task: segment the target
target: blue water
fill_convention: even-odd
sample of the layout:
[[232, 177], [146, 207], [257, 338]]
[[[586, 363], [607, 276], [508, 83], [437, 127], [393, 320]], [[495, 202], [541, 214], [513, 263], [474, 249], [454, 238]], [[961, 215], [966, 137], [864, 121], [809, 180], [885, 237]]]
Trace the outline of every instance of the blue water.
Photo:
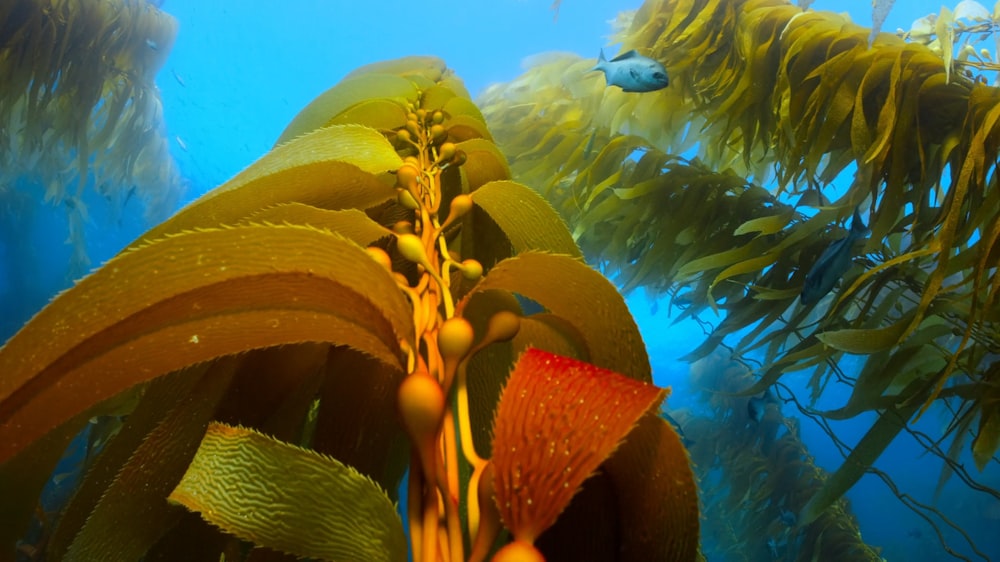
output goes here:
[[[158, 77], [171, 149], [186, 183], [185, 202], [221, 183], [268, 151], [286, 125], [300, 109], [354, 68], [375, 61], [414, 54], [430, 54], [445, 58], [474, 96], [491, 83], [511, 80], [520, 74], [523, 57], [553, 49], [596, 57], [611, 29], [607, 22], [619, 11], [639, 7], [640, 0], [564, 0], [555, 19], [548, 0], [493, 0], [489, 2], [422, 1], [336, 2], [316, 0], [213, 2], [169, 0], [162, 7], [180, 21], [180, 32], [170, 57]], [[37, 206], [24, 199], [10, 201], [0, 214], [0, 342], [6, 339], [55, 293], [69, 285], [65, 269], [70, 253], [63, 209]], [[903, 506], [878, 477], [868, 475], [848, 494], [866, 541], [881, 548], [887, 560], [948, 560], [930, 526]], [[655, 308], [640, 292], [629, 296], [629, 303], [644, 333], [658, 384], [673, 387], [670, 407], [698, 406], [687, 378], [689, 365], [677, 359], [699, 344], [702, 330], [693, 324], [671, 327], [665, 303]], [[988, 556], [1000, 559], [1000, 501], [973, 492], [953, 478], [935, 505], [968, 533]], [[876, 466], [890, 475], [902, 492], [928, 505], [942, 465], [909, 435], [903, 435], [881, 458]], [[119, 214], [97, 197], [87, 199], [91, 217], [87, 227], [88, 251], [96, 266], [149, 227], [136, 201]], [[830, 471], [844, 460], [823, 430], [804, 418], [801, 431], [817, 463]], [[940, 9], [940, 1], [898, 1], [882, 30], [908, 29], [912, 20]], [[819, 0], [811, 8], [848, 11], [855, 22], [870, 24], [870, 2]], [[838, 437], [852, 447], [874, 421], [870, 415], [831, 425]], [[966, 452], [960, 459], [974, 479], [997, 490], [1000, 486], [1000, 471], [995, 463], [980, 475]], [[933, 409], [914, 426], [932, 436], [939, 435], [945, 418]], [[848, 399], [848, 387], [825, 394], [819, 408], [834, 408]], [[781, 379], [803, 397], [809, 374], [794, 374]], [[978, 559], [953, 531], [946, 536], [949, 544], [972, 559]], [[21, 186], [29, 199], [41, 195], [37, 187]], [[786, 404], [784, 415], [795, 414]]]

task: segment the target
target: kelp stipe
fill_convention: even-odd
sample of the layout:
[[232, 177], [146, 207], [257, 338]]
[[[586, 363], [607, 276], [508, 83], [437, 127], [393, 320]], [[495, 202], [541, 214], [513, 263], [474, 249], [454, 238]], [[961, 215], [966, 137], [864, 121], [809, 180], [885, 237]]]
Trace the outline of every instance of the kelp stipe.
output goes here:
[[[997, 307], [1000, 296], [1000, 190], [996, 189], [1000, 126], [1000, 90], [959, 71], [930, 48], [882, 32], [869, 44], [870, 31], [833, 13], [804, 11], [784, 1], [649, 0], [632, 16], [619, 16], [614, 41], [665, 63], [672, 85], [653, 94], [629, 95], [605, 87], [588, 60], [570, 55], [539, 56], [517, 80], [489, 88], [479, 103], [518, 180], [536, 186], [567, 220], [589, 260], [600, 264], [627, 288], [669, 295], [684, 319], [711, 307], [727, 313], [688, 358], [695, 361], [730, 343], [737, 357], [757, 350], [764, 361], [751, 386], [732, 390], [749, 397], [780, 381], [782, 374], [809, 368], [813, 401], [833, 382], [852, 385], [848, 403], [822, 415], [837, 420], [873, 410], [882, 414], [852, 455], [798, 515], [801, 524], [817, 518], [856, 481], [915, 415], [948, 398], [952, 420], [942, 438], [953, 438], [947, 453], [928, 448], [945, 462], [942, 481], [956, 469], [956, 458], [969, 441], [978, 468], [995, 461], [1000, 439], [1000, 400], [992, 351], [1000, 348]], [[855, 266], [844, 275], [838, 290], [812, 307], [797, 302], [808, 271], [859, 205], [872, 232]], [[828, 203], [829, 185], [851, 164], [858, 167], [840, 199]], [[837, 362], [848, 353], [866, 359], [856, 379], [845, 377]], [[941, 514], [904, 501], [926, 517]], [[750, 326], [737, 342], [726, 338]]]
[[[271, 153], [149, 232], [46, 307], [0, 350], [0, 536], [4, 559], [14, 559], [15, 548], [55, 559], [244, 560], [288, 555], [321, 559], [404, 560], [409, 549], [416, 560], [482, 560], [514, 538], [516, 547], [559, 558], [603, 551], [630, 560], [694, 560], [698, 549], [698, 506], [688, 457], [675, 431], [654, 412], [666, 392], [651, 385], [650, 365], [638, 330], [615, 286], [579, 260], [580, 252], [554, 210], [532, 190], [509, 180], [508, 166], [460, 81], [435, 58], [413, 57], [360, 68], [308, 106], [290, 125]], [[84, 476], [69, 503], [40, 518], [41, 532], [17, 544], [34, 516], [40, 491], [67, 443], [90, 419], [124, 415], [103, 446], [74, 470]], [[409, 546], [392, 503], [407, 466]], [[541, 312], [525, 314], [516, 296], [534, 302]], [[574, 461], [547, 459], [557, 452]]]

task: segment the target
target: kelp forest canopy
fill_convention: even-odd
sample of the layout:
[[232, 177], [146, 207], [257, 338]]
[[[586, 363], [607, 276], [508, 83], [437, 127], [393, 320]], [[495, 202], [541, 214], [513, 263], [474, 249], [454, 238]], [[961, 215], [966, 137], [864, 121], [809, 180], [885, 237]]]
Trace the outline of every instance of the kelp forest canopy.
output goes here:
[[177, 32], [177, 21], [146, 0], [97, 0], [85, 2], [58, 0], [7, 0], [0, 4], [0, 202], [10, 206], [37, 205], [43, 201], [18, 201], [30, 197], [66, 207], [73, 253], [72, 271], [78, 275], [89, 262], [83, 236], [87, 213], [83, 198], [89, 190], [107, 199], [112, 209], [120, 210], [130, 199], [144, 203], [148, 220], [160, 221], [176, 208], [181, 182], [166, 139], [160, 96], [153, 79], [168, 57]]
[[[880, 417], [841, 465], [816, 494], [788, 493], [781, 504], [804, 524], [815, 520], [866, 472], [890, 442], [930, 406], [946, 411], [950, 421], [942, 434], [922, 443], [944, 462], [939, 487], [957, 469], [965, 482], [1000, 501], [1000, 492], [976, 483], [954, 460], [969, 448], [979, 471], [997, 461], [1000, 430], [1000, 193], [996, 187], [1000, 139], [1000, 89], [989, 85], [967, 48], [952, 45], [977, 22], [961, 23], [946, 7], [932, 29], [922, 20], [905, 36], [872, 31], [834, 13], [809, 11], [782, 0], [648, 0], [636, 13], [619, 15], [611, 41], [662, 62], [671, 77], [667, 89], [637, 95], [607, 86], [592, 60], [569, 54], [538, 55], [519, 79], [489, 88], [478, 101], [518, 180], [538, 188], [568, 221], [581, 248], [628, 292], [638, 288], [670, 298], [670, 310], [705, 323], [707, 338], [687, 358], [709, 360], [733, 377], [701, 376], [720, 415], [746, 408], [746, 399], [772, 387], [810, 416], [836, 421], [874, 410]], [[799, 302], [807, 274], [833, 240], [843, 239], [855, 208], [872, 232], [835, 290], [815, 304]], [[781, 392], [784, 373], [810, 372], [811, 397], [794, 397]], [[850, 398], [833, 410], [818, 411], [813, 407], [824, 393], [841, 384], [850, 386]], [[848, 355], [860, 356], [863, 365], [855, 375], [838, 365]], [[718, 451], [702, 457], [704, 463], [727, 463], [727, 456]], [[721, 314], [713, 327], [706, 320], [713, 310]], [[979, 28], [989, 33], [995, 24], [990, 18]], [[744, 400], [721, 400], [718, 390]]]

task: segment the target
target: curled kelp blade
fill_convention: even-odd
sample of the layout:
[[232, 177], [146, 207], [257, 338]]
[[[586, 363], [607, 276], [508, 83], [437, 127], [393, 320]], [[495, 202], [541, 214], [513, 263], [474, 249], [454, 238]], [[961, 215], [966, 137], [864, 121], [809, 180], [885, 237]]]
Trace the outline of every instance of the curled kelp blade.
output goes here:
[[519, 331], [512, 341], [514, 349], [525, 349], [533, 347], [556, 354], [571, 357], [583, 357], [589, 355], [586, 341], [581, 332], [568, 321], [561, 317], [550, 313], [540, 312], [521, 318]]
[[[390, 364], [400, 364], [399, 339], [411, 340], [413, 327], [408, 305], [389, 273], [361, 248], [332, 233], [308, 227], [254, 225], [179, 234], [125, 252], [57, 298], [0, 350], [0, 364], [5, 375], [0, 381], [0, 463], [79, 412], [134, 385], [194, 363], [255, 348], [310, 341], [324, 341], [357, 347]], [[262, 259], [260, 248], [270, 248], [266, 259]]]
[[147, 232], [133, 246], [144, 240], [152, 240], [168, 234], [196, 228], [216, 227], [222, 224], [234, 224], [263, 209], [278, 204], [294, 202], [327, 209], [364, 209], [376, 206], [395, 196], [391, 183], [380, 180], [374, 175], [397, 169], [403, 162], [390, 143], [376, 130], [359, 125], [336, 125], [312, 131], [272, 150], [242, 172], [181, 210], [175, 216]]
[[512, 181], [492, 181], [481, 186], [470, 195], [476, 206], [484, 210], [500, 228], [509, 240], [515, 254], [532, 249], [543, 249], [580, 258], [580, 252], [564, 223], [552, 207], [536, 191]]
[[405, 109], [407, 102], [414, 102], [418, 97], [417, 87], [407, 78], [392, 74], [366, 74], [353, 78], [347, 78], [320, 95], [302, 110], [286, 128], [276, 143], [276, 148], [297, 137], [328, 125], [332, 119], [358, 105], [367, 103], [377, 99], [383, 99], [390, 102], [390, 107], [402, 109], [402, 120], [397, 126], [405, 125], [406, 113]]
[[330, 457], [275, 440], [250, 429], [211, 423], [187, 471], [168, 499], [198, 513], [208, 522], [246, 541], [297, 556], [328, 560], [366, 560], [405, 561], [407, 554], [406, 539], [401, 522], [392, 503], [379, 486], [352, 468]]
[[[645, 382], [651, 381], [650, 368], [641, 335], [623, 299], [612, 283], [578, 259], [565, 255], [527, 251], [496, 265], [476, 286], [467, 299], [481, 292], [503, 290], [532, 300], [554, 315], [562, 318], [582, 333], [588, 346], [589, 356], [583, 359], [593, 364]], [[608, 334], [607, 326], [617, 326], [617, 331]], [[589, 306], [580, 306], [579, 302], [588, 302]]]
[[[529, 299], [547, 311], [539, 320], [540, 325], [528, 326], [529, 330], [541, 330], [542, 339], [529, 341], [522, 337], [516, 342], [537, 346], [552, 342], [552, 350], [578, 349], [580, 353], [576, 358], [645, 382], [651, 382], [651, 371], [641, 335], [621, 295], [608, 280], [576, 258], [565, 255], [528, 251], [500, 262], [462, 298], [456, 310], [476, 326], [483, 326], [498, 309], [523, 314], [513, 295]], [[469, 367], [469, 395], [473, 434], [477, 449], [489, 447], [492, 414], [508, 372], [506, 365], [517, 355], [509, 343], [489, 345], [473, 357]], [[608, 333], [607, 326], [617, 326], [616, 332]], [[580, 306], [579, 302], [589, 302], [589, 306]]]
[[481, 138], [474, 138], [457, 143], [457, 148], [466, 154], [466, 162], [461, 166], [460, 171], [463, 177], [466, 190], [471, 192], [492, 181], [510, 180], [511, 174], [510, 169], [504, 156], [499, 148], [491, 141]]
[[637, 423], [606, 464], [605, 469], [614, 486], [618, 504], [629, 507], [619, 511], [622, 540], [620, 552], [623, 560], [647, 560], [688, 561], [696, 559], [700, 544], [698, 490], [688, 454], [673, 426], [655, 413], [646, 413]]

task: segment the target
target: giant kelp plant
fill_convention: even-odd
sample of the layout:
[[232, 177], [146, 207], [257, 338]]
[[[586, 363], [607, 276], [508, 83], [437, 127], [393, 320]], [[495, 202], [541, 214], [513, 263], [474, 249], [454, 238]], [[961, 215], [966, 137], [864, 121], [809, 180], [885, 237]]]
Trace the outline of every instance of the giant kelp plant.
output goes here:
[[[640, 334], [615, 286], [585, 264], [559, 215], [534, 191], [509, 179], [508, 166], [462, 84], [435, 58], [417, 57], [375, 64], [352, 73], [298, 114], [269, 154], [140, 238], [113, 259], [51, 302], [0, 350], [0, 559], [101, 560], [407, 560], [523, 560], [695, 560], [698, 553], [698, 504], [688, 457], [675, 431], [656, 412], [667, 391], [650, 385], [650, 367]], [[404, 475], [408, 536], [393, 504]]]
[[73, 271], [79, 274], [88, 262], [83, 232], [87, 214], [83, 199], [87, 188], [108, 199], [115, 209], [132, 198], [145, 204], [148, 218], [159, 222], [175, 209], [180, 189], [180, 178], [170, 155], [162, 118], [162, 105], [154, 79], [171, 50], [177, 31], [177, 21], [145, 0], [98, 0], [85, 2], [58, 0], [9, 0], [0, 4], [0, 202], [17, 198], [31, 185], [40, 185], [46, 202], [66, 207], [73, 253]]
[[[851, 385], [851, 399], [838, 409], [818, 413], [829, 419], [845, 419], [866, 411], [879, 411], [880, 418], [826, 484], [793, 504], [799, 525], [813, 524], [866, 471], [911, 418], [936, 403], [950, 411], [950, 451], [944, 468], [947, 475], [971, 436], [971, 452], [980, 470], [995, 461], [1000, 438], [1000, 272], [1000, 191], [996, 189], [1000, 136], [1000, 91], [975, 75], [970, 61], [953, 61], [949, 18], [939, 18], [934, 46], [880, 33], [870, 42], [870, 31], [832, 13], [805, 11], [782, 0], [694, 1], [649, 0], [632, 17], [619, 17], [614, 41], [663, 62], [672, 77], [669, 88], [640, 96], [607, 87], [590, 60], [562, 54], [538, 57], [520, 79], [487, 90], [480, 104], [519, 181], [537, 185], [568, 221], [584, 253], [629, 288], [669, 294], [685, 319], [711, 308], [726, 314], [689, 358], [698, 360], [723, 345], [739, 360], [753, 351], [763, 359], [756, 378], [739, 387], [721, 383], [712, 386], [744, 397], [758, 394], [790, 371], [810, 370], [814, 402], [832, 382]], [[806, 276], [831, 240], [845, 236], [836, 222], [848, 218], [857, 207], [871, 228], [860, 266], [849, 269], [838, 290], [816, 304], [798, 302]], [[856, 378], [846, 375], [837, 364], [846, 353], [866, 358]], [[1000, 499], [1000, 492], [980, 486], [981, 492]]]

